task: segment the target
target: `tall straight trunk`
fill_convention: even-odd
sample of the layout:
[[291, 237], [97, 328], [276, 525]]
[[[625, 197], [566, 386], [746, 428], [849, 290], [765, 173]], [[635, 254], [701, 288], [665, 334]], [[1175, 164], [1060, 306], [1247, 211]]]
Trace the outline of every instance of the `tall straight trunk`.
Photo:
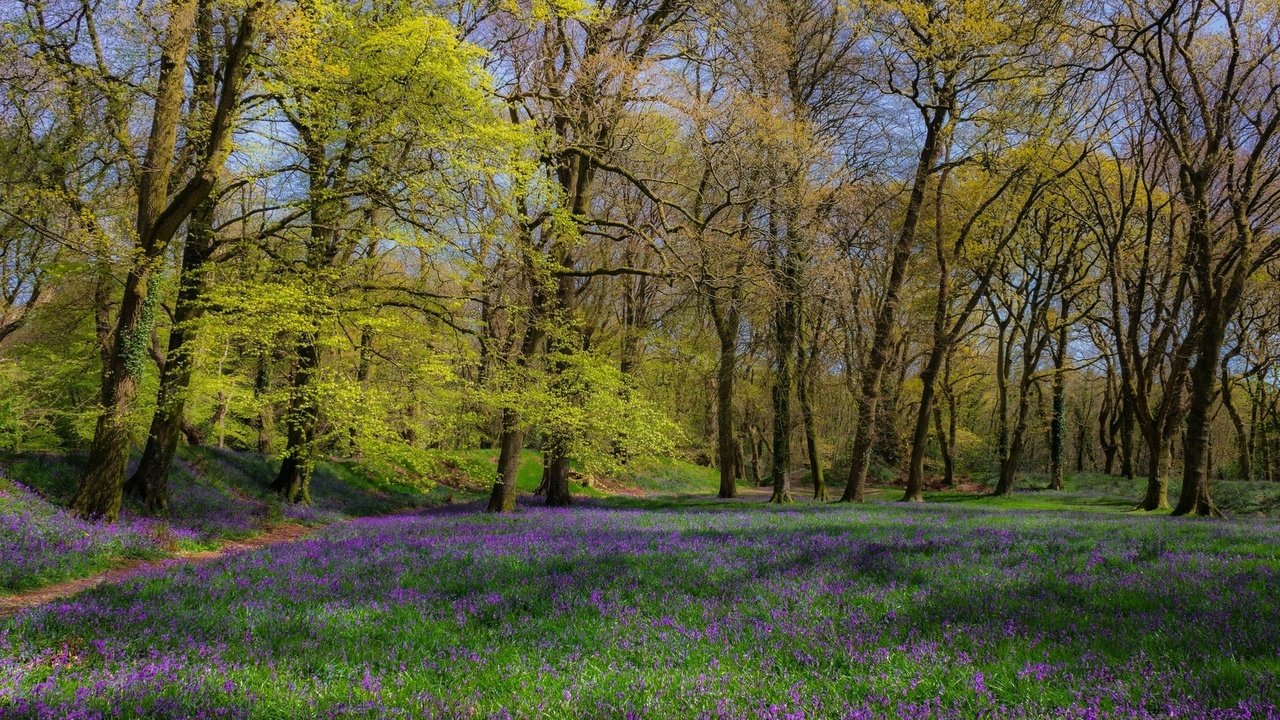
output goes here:
[[502, 414], [502, 425], [497, 473], [497, 477], [492, 487], [486, 512], [514, 512], [516, 505], [518, 471], [520, 463], [520, 457], [524, 439], [524, 430], [520, 427], [518, 414], [514, 409], [506, 408]]
[[1008, 383], [1011, 364], [1009, 347], [1012, 342], [1011, 335], [1006, 336], [1008, 320], [1003, 324], [998, 324], [998, 330], [996, 346], [996, 387], [997, 393], [995, 417], [995, 438], [997, 459], [1001, 468], [1005, 465], [1009, 447], [1009, 434], [1008, 415], [1009, 393]]
[[314, 450], [315, 426], [318, 420], [318, 410], [311, 382], [319, 364], [318, 349], [313, 338], [305, 335], [298, 343], [292, 382], [289, 411], [286, 418], [287, 444], [281, 467], [270, 488], [287, 502], [310, 504], [309, 483], [314, 464]]
[[797, 390], [806, 442], [811, 479], [813, 486], [813, 500], [826, 501], [828, 496], [822, 463], [819, 453], [816, 434], [816, 423], [809, 377], [802, 376], [797, 384]]
[[890, 337], [897, 315], [901, 289], [914, 247], [925, 194], [929, 178], [940, 155], [942, 131], [950, 111], [949, 103], [940, 103], [927, 118], [925, 137], [913, 179], [911, 192], [904, 213], [903, 224], [893, 249], [892, 261], [884, 295], [877, 311], [870, 348], [862, 370], [857, 422], [850, 461], [849, 474], [841, 500], [847, 502], [863, 502], [874, 436], [878, 427], [878, 413], [884, 371], [889, 361]]
[[[913, 433], [906, 490], [901, 500], [911, 502], [923, 502], [923, 492], [924, 458], [928, 439], [930, 417], [934, 412], [936, 379], [941, 368], [946, 349], [941, 337], [935, 334], [935, 340], [925, 366], [920, 375], [922, 385], [920, 402], [916, 417]], [[944, 444], [943, 435], [938, 433], [939, 445]], [[935, 324], [935, 333], [940, 329]]]
[[1088, 449], [1089, 440], [1088, 433], [1089, 426], [1085, 419], [1086, 416], [1078, 410], [1072, 414], [1075, 421], [1076, 427], [1074, 454], [1075, 459], [1074, 462], [1076, 473], [1083, 473], [1085, 470], [1085, 462]]
[[214, 238], [211, 224], [215, 203], [208, 198], [190, 218], [182, 256], [177, 299], [154, 412], [145, 448], [139, 466], [125, 484], [125, 492], [143, 500], [145, 508], [151, 512], [165, 512], [168, 508], [169, 498], [167, 478], [182, 430], [186, 397], [192, 374], [197, 331], [193, 324], [203, 312], [202, 299], [207, 273], [206, 266], [213, 249]]
[[717, 372], [717, 445], [720, 480], [718, 497], [724, 499], [737, 497], [736, 472], [740, 450], [735, 443], [733, 403], [737, 356], [736, 329], [734, 335], [728, 338], [721, 336]]
[[271, 404], [263, 400], [270, 388], [270, 361], [269, 354], [265, 351], [259, 354], [255, 375], [254, 390], [254, 397], [259, 406], [258, 414], [254, 422], [257, 430], [257, 450], [259, 454], [266, 455], [272, 454], [274, 446], [275, 430], [275, 423], [273, 410]]
[[940, 456], [943, 462], [944, 482], [945, 487], [954, 487], [955, 482], [954, 473], [954, 464], [953, 447], [951, 439], [944, 428], [942, 408], [940, 404], [935, 403], [933, 413], [934, 417], [935, 433], [939, 439]]
[[1119, 443], [1121, 475], [1128, 480], [1133, 480], [1136, 476], [1136, 460], [1137, 450], [1135, 441], [1136, 431], [1136, 418], [1132, 403], [1127, 394], [1122, 394], [1119, 421]]
[[[1054, 363], [1054, 374], [1052, 384], [1052, 413], [1049, 442], [1050, 456], [1049, 489], [1060, 491], [1064, 489], [1064, 473], [1066, 433], [1066, 391], [1065, 372], [1068, 335], [1068, 327], [1064, 321], [1058, 331], [1057, 346], [1053, 355]], [[1064, 294], [1062, 312], [1063, 319], [1068, 315], [1067, 299]]]
[[1223, 408], [1227, 410], [1235, 432], [1240, 480], [1249, 481], [1253, 479], [1253, 472], [1249, 436], [1242, 417], [1234, 404], [1232, 396], [1232, 383], [1228, 369], [1224, 366], [1221, 372], [1221, 379], [1222, 387], [1221, 392]]
[[[569, 480], [570, 459], [568, 455], [570, 438], [552, 435], [549, 439], [544, 470], [546, 506], [563, 507], [572, 504]], [[558, 278], [555, 295], [551, 296], [556, 305], [545, 310], [545, 316], [557, 318], [567, 336], [578, 337], [579, 333], [573, 325], [576, 291], [571, 277], [563, 276]], [[553, 351], [567, 349], [571, 352], [578, 351], [565, 336], [554, 336], [548, 339], [548, 347]], [[562, 383], [568, 364], [558, 359], [552, 362], [554, 384]], [[573, 267], [573, 260], [566, 254], [560, 260], [560, 266]]]
[[754, 426], [749, 426], [749, 442], [751, 450], [751, 478], [753, 487], [760, 487], [763, 483], [761, 469], [761, 460], [762, 454], [760, 450], [760, 443]]
[[789, 478], [791, 434], [791, 398], [794, 382], [794, 351], [796, 332], [794, 307], [790, 301], [783, 301], [781, 309], [775, 315], [775, 353], [776, 357], [775, 380], [772, 393], [773, 423], [772, 493], [769, 502], [774, 503], [790, 502], [792, 498]]

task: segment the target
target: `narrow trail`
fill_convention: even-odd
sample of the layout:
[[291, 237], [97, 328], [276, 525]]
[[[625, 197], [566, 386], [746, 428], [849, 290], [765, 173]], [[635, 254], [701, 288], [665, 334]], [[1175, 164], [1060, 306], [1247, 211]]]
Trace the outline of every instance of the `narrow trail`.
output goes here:
[[125, 582], [155, 569], [168, 568], [189, 564], [206, 562], [237, 553], [295, 542], [333, 525], [308, 527], [294, 523], [281, 523], [260, 534], [247, 538], [227, 541], [212, 550], [178, 552], [160, 559], [132, 561], [91, 576], [69, 580], [9, 595], [0, 595], [0, 618], [6, 618], [19, 612], [55, 601], [72, 597], [99, 585]]

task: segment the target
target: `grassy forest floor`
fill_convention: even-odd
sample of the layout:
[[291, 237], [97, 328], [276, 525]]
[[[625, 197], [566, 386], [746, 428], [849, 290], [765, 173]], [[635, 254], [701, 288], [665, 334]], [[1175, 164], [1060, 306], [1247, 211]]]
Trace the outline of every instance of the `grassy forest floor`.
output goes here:
[[[376, 483], [348, 466], [329, 465], [316, 477], [314, 509], [301, 513], [273, 505], [264, 492], [270, 468], [257, 458], [204, 450], [184, 455], [182, 469], [198, 492], [175, 481], [175, 514], [159, 533], [155, 521], [131, 516], [113, 530], [73, 527], [58, 506], [74, 480], [75, 462], [46, 456], [10, 459], [0, 503], [6, 549], [20, 513], [50, 535], [87, 533], [81, 553], [40, 577], [72, 576], [117, 563], [124, 554], [168, 554], [153, 538], [197, 549], [282, 524], [326, 525], [304, 539], [190, 564], [165, 566], [0, 620], [0, 717], [427, 717], [866, 718], [893, 717], [1157, 718], [1280, 718], [1280, 534], [1273, 519], [1239, 516], [1225, 521], [1175, 520], [1125, 512], [1135, 496], [1126, 481], [1096, 476], [1069, 478], [1067, 493], [1036, 492], [1036, 477], [1011, 500], [971, 493], [933, 493], [925, 505], [889, 503], [765, 506], [750, 488], [739, 503], [714, 502], [715, 472], [670, 461], [636, 469], [633, 476], [580, 493], [594, 495], [563, 511], [527, 504], [513, 517], [480, 514], [474, 476], [491, 461], [485, 452], [461, 453], [445, 462], [449, 485], [427, 491]], [[1262, 490], [1222, 488], [1218, 497], [1268, 508]], [[241, 504], [217, 513], [191, 499], [216, 490]], [[521, 470], [521, 489], [537, 486], [538, 458], [531, 453]], [[896, 499], [898, 489], [877, 488], [874, 499]], [[22, 548], [5, 551], [7, 568]]]

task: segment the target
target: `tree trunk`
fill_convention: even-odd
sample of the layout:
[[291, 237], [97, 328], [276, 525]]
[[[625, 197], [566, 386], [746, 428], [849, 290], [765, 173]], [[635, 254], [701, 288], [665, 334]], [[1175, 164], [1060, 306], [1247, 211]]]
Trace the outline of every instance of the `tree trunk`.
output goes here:
[[762, 486], [763, 482], [760, 464], [762, 455], [759, 440], [754, 426], [749, 426], [749, 442], [751, 449], [751, 476], [753, 487], [758, 487]]
[[1131, 401], [1127, 399], [1127, 394], [1122, 393], [1121, 400], [1119, 435], [1121, 474], [1124, 478], [1131, 480], [1135, 478], [1136, 452], [1135, 436], [1136, 430], [1136, 420]]
[[553, 507], [562, 507], [570, 505], [572, 501], [569, 482], [569, 461], [564, 452], [553, 449], [550, 453], [550, 461], [546, 469], [546, 480], [547, 484], [546, 497], [546, 505]]
[[1252, 459], [1250, 450], [1249, 435], [1242, 417], [1235, 406], [1232, 397], [1232, 384], [1228, 369], [1224, 366], [1221, 373], [1222, 390], [1222, 406], [1226, 409], [1231, 421], [1236, 435], [1238, 459], [1238, 467], [1241, 481], [1249, 481], [1253, 479]]
[[893, 249], [892, 261], [883, 299], [877, 311], [869, 353], [862, 372], [857, 426], [851, 454], [849, 474], [841, 500], [848, 502], [863, 502], [873, 440], [877, 427], [879, 404], [883, 374], [889, 359], [888, 350], [900, 300], [899, 295], [913, 251], [927, 184], [940, 153], [942, 129], [950, 112], [949, 103], [943, 102], [933, 110], [926, 123], [926, 131], [901, 229]]
[[[1057, 345], [1053, 356], [1054, 362], [1054, 374], [1052, 384], [1052, 414], [1049, 443], [1050, 453], [1049, 489], [1059, 491], [1064, 490], [1064, 468], [1066, 433], [1066, 385], [1065, 380], [1066, 346], [1068, 339], [1068, 328], [1064, 321], [1058, 332]], [[1063, 303], [1063, 319], [1067, 314], [1067, 302], [1064, 296]]]
[[[799, 314], [794, 295], [789, 289], [774, 315], [774, 329], [776, 373], [772, 395], [773, 407], [773, 431], [772, 492], [769, 503], [784, 503], [792, 501], [789, 473], [791, 466], [791, 397], [795, 381], [794, 374]], [[790, 287], [794, 279], [795, 268], [788, 267], [783, 270], [785, 283]], [[790, 253], [784, 261], [789, 265], [794, 261]]]
[[284, 458], [279, 472], [271, 487], [285, 502], [310, 504], [309, 481], [313, 466], [315, 427], [318, 417], [311, 380], [318, 367], [318, 350], [313, 340], [304, 337], [298, 344], [289, 412], [286, 419], [287, 441]]
[[87, 465], [70, 508], [80, 517], [114, 522], [122, 505], [124, 477], [130, 449], [129, 417], [145, 365], [157, 298], [151, 287], [165, 247], [178, 226], [160, 222], [167, 205], [172, 166], [185, 97], [186, 61], [195, 25], [196, 0], [181, 0], [172, 4], [168, 14], [168, 25], [160, 49], [160, 65], [147, 148], [137, 183], [137, 212], [133, 230], [138, 238], [131, 248], [130, 265], [111, 342], [111, 351], [104, 369], [100, 396], [101, 406]]
[[98, 418], [86, 468], [71, 506], [74, 513], [83, 518], [112, 522], [118, 517], [123, 497], [124, 476], [130, 452], [129, 416], [147, 357], [150, 332], [156, 299], [148, 290], [152, 275], [151, 262], [134, 266], [127, 280], [115, 330], [109, 366], [106, 370], [101, 391], [102, 411]]
[[270, 371], [269, 356], [267, 352], [263, 352], [259, 354], [255, 375], [254, 396], [259, 404], [259, 410], [255, 423], [257, 430], [257, 452], [263, 455], [271, 455], [274, 449], [275, 427], [274, 415], [270, 403], [263, 401], [270, 387]]
[[800, 404], [811, 478], [813, 486], [813, 500], [826, 501], [828, 496], [823, 468], [817, 444], [815, 415], [812, 403], [812, 396], [808, 377], [802, 376], [797, 386], [798, 398]]
[[[928, 438], [930, 418], [934, 411], [936, 379], [941, 368], [946, 352], [946, 348], [942, 338], [936, 334], [940, 328], [935, 325], [935, 339], [925, 367], [920, 374], [921, 386], [921, 396], [913, 433], [906, 489], [901, 501], [923, 502], [924, 461]], [[940, 445], [946, 444], [940, 431], [937, 438]], [[941, 423], [939, 417], [937, 424], [941, 430]]]
[[733, 337], [726, 338], [721, 335], [719, 359], [717, 371], [717, 445], [720, 480], [718, 497], [724, 499], [737, 497], [736, 478], [736, 470], [737, 460], [740, 454], [735, 441], [733, 404], [734, 386], [737, 358], [736, 331]]
[[999, 480], [994, 494], [998, 496], [1008, 496], [1013, 494], [1023, 454], [1030, 407], [1030, 391], [1032, 383], [1025, 372], [1019, 384], [1019, 398], [1015, 422], [1010, 435], [1007, 453], [1001, 463]]
[[1076, 421], [1075, 452], [1075, 469], [1077, 473], [1083, 473], [1085, 469], [1086, 454], [1088, 450], [1089, 439], [1088, 432], [1089, 425], [1085, 420], [1086, 416], [1081, 411], [1075, 411], [1071, 414]]
[[934, 413], [935, 432], [939, 440], [940, 453], [943, 461], [944, 477], [944, 486], [949, 487], [955, 487], [953, 443], [953, 435], [948, 435], [944, 430], [941, 404], [934, 403]]
[[1148, 448], [1148, 461], [1147, 488], [1145, 496], [1136, 509], [1151, 511], [1169, 508], [1167, 471], [1171, 463], [1167, 443], [1158, 442]]
[[513, 512], [516, 507], [517, 483], [521, 452], [525, 433], [519, 427], [519, 418], [515, 410], [508, 408], [503, 410], [497, 474], [486, 509], [487, 512]]
[[1219, 310], [1213, 309], [1206, 313], [1205, 323], [1197, 352], [1198, 356], [1191, 372], [1191, 388], [1184, 441], [1182, 485], [1178, 503], [1172, 514], [1176, 516], [1188, 515], [1217, 516], [1222, 515], [1211, 499], [1207, 472], [1209, 433], [1211, 421], [1210, 413], [1216, 389], [1218, 356], [1224, 331], [1216, 317]]
[[139, 465], [125, 485], [125, 492], [142, 499], [148, 512], [159, 513], [167, 511], [169, 498], [167, 478], [182, 430], [186, 397], [192, 374], [197, 331], [193, 324], [203, 312], [202, 299], [207, 272], [205, 266], [212, 252], [214, 239], [211, 224], [214, 208], [214, 201], [206, 199], [190, 218], [183, 250], [178, 292], [156, 404], [146, 445]]

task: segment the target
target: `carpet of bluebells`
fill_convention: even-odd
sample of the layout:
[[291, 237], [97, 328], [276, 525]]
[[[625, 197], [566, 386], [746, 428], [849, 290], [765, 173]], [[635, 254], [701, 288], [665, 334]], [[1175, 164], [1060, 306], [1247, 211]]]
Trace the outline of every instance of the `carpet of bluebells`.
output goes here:
[[1274, 521], [1204, 521], [1080, 513], [993, 511], [954, 505], [797, 506], [585, 503], [563, 511], [527, 506], [513, 517], [484, 516], [473, 505], [358, 521], [330, 528], [311, 539], [148, 576], [0, 620], [0, 717], [77, 718], [401, 717], [406, 718], [1280, 718], [1280, 534]]
[[157, 542], [165, 530], [152, 521], [138, 520], [105, 526], [76, 519], [68, 512], [51, 504], [22, 484], [0, 482], [0, 591], [21, 589], [100, 569], [116, 558], [144, 558], [158, 556]]
[[347, 517], [384, 513], [425, 504], [427, 496], [370, 487], [340, 468], [326, 467], [313, 478], [314, 505], [282, 505], [267, 488], [275, 470], [259, 457], [207, 449], [189, 449], [170, 475], [171, 507], [164, 519], [146, 517], [133, 502], [126, 503], [119, 523], [108, 525], [79, 521], [67, 509], [83, 467], [78, 459], [46, 455], [9, 460], [0, 476], [0, 592], [13, 592], [92, 574], [129, 560], [161, 557], [173, 551], [207, 548], [221, 541], [254, 535], [281, 521], [320, 525]]

